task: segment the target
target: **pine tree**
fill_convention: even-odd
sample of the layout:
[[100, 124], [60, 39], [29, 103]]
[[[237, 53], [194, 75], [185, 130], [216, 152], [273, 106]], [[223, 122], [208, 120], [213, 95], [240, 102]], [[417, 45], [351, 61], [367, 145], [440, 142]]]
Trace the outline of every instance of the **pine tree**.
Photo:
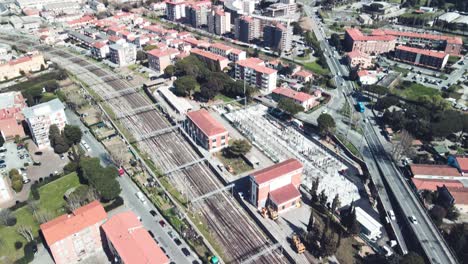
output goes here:
[[327, 197], [325, 193], [325, 190], [322, 190], [319, 196], [319, 201], [322, 206], [325, 206], [327, 202]]
[[307, 227], [307, 232], [310, 232], [313, 228], [315, 221], [314, 214], [313, 216], [313, 211], [311, 208], [311, 211], [308, 224]]
[[341, 203], [340, 205], [339, 195], [337, 193], [336, 196], [334, 198], [332, 202], [331, 209], [332, 212], [335, 212], [338, 207], [340, 207]]
[[312, 183], [312, 185], [310, 191], [311, 198], [313, 203], [317, 203], [318, 201], [318, 195], [317, 193], [319, 184], [319, 180], [317, 177]]

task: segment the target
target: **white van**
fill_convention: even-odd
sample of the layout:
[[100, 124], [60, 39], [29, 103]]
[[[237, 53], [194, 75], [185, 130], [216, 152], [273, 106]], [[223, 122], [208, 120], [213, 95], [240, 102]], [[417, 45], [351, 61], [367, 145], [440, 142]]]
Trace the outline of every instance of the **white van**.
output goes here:
[[146, 200], [142, 192], [140, 191], [136, 193], [136, 195], [142, 203], [146, 204]]

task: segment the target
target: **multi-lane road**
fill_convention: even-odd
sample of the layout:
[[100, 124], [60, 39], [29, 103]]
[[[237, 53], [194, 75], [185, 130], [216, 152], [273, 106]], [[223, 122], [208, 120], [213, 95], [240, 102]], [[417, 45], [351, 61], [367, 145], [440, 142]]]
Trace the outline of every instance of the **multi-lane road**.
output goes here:
[[[407, 227], [413, 232], [405, 233], [405, 236], [415, 236], [419, 242], [428, 260], [432, 263], [444, 264], [449, 263], [457, 263], [456, 259], [433, 223], [420, 203], [418, 199], [405, 180], [402, 174], [396, 166], [388, 154], [383, 145], [384, 138], [378, 135], [379, 127], [374, 121], [374, 116], [368, 111], [363, 115], [364, 121], [361, 123], [364, 128], [364, 135], [367, 143], [364, 148], [363, 155], [364, 156], [376, 185], [381, 183], [383, 188], [379, 189], [379, 195], [387, 214], [394, 205], [396, 212], [400, 212], [398, 220], [391, 223], [400, 244], [401, 249], [405, 254], [407, 250], [404, 244], [403, 236], [400, 226]], [[327, 62], [332, 73], [337, 77], [338, 83], [338, 87], [342, 89], [350, 102], [356, 103], [355, 99], [352, 97], [354, 86], [352, 82], [346, 80], [341, 76], [346, 76], [349, 74], [347, 69], [342, 66], [339, 61], [339, 56], [335, 56], [333, 52], [326, 40], [324, 29], [310, 4], [305, 1], [304, 9], [308, 16], [311, 18], [314, 32], [327, 58]], [[417, 219], [418, 224], [411, 223], [407, 217], [413, 216]], [[387, 192], [393, 194], [393, 199], [391, 204]]]

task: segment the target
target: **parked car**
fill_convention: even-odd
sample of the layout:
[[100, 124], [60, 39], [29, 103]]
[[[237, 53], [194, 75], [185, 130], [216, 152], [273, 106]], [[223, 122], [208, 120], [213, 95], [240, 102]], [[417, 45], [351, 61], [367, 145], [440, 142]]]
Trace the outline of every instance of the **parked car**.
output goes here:
[[150, 214], [154, 217], [157, 215], [156, 211], [152, 210], [150, 210]]
[[43, 152], [42, 151], [38, 151], [34, 153], [34, 154], [39, 156], [43, 154]]
[[4, 164], [0, 164], [0, 168], [6, 168], [6, 165]]
[[163, 221], [165, 220], [160, 220], [159, 223], [162, 227], [165, 227], [166, 225], [167, 224]]
[[0, 164], [5, 164], [5, 160], [0, 160]]
[[190, 255], [190, 251], [186, 248], [185, 247], [181, 249], [182, 252], [186, 257]]
[[180, 240], [177, 238], [176, 239], [175, 237], [174, 242], [177, 246], [180, 246], [182, 244]]

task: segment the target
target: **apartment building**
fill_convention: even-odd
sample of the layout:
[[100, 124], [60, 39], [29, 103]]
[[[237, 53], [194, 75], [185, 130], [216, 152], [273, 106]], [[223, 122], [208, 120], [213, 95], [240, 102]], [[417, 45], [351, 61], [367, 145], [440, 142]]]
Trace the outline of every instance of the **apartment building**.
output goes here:
[[373, 66], [372, 60], [370, 56], [368, 54], [360, 52], [361, 51], [356, 50], [348, 53], [346, 58], [349, 65], [353, 68], [363, 69], [367, 69]]
[[171, 1], [167, 1], [166, 4], [166, 16], [168, 20], [174, 21], [178, 21], [185, 18], [186, 16], [186, 2], [182, 0], [173, 0]]
[[263, 33], [264, 45], [278, 51], [286, 51], [291, 49], [292, 45], [292, 35], [293, 37], [292, 27], [284, 25], [280, 23], [272, 23], [274, 24], [265, 25], [263, 29]]
[[215, 66], [216, 70], [220, 70], [221, 71], [226, 68], [227, 68], [230, 62], [228, 58], [222, 56], [208, 51], [203, 50], [196, 48], [194, 48], [190, 50], [190, 54], [194, 54], [202, 60], [206, 61], [206, 62]]
[[3, 81], [14, 78], [19, 77], [24, 73], [34, 72], [41, 70], [41, 67], [45, 67], [46, 65], [43, 55], [39, 52], [35, 51], [36, 52], [31, 52], [26, 54], [21, 57], [5, 62], [0, 62], [0, 81]]
[[170, 65], [172, 65], [174, 60], [176, 56], [180, 54], [179, 50], [171, 48], [168, 48], [164, 49], [155, 49], [147, 52], [149, 68], [159, 73], [164, 73], [165, 68]]
[[376, 55], [389, 52], [395, 50], [396, 41], [396, 37], [389, 35], [364, 35], [359, 29], [353, 28], [348, 28], [345, 33], [345, 37], [344, 41], [346, 49], [349, 51], [357, 51], [368, 54], [372, 55]]
[[231, 32], [231, 14], [221, 9], [214, 9], [216, 10], [211, 10], [207, 15], [208, 31], [215, 34], [219, 35], [223, 35], [227, 33]]
[[316, 106], [320, 104], [321, 103], [317, 100], [321, 98], [321, 94], [320, 90], [316, 90], [313, 95], [302, 92], [299, 92], [289, 88], [285, 87], [279, 87], [272, 91], [272, 96], [274, 100], [278, 101], [283, 98], [287, 98], [292, 100], [297, 104], [303, 107], [305, 111], [307, 111]]
[[5, 139], [9, 139], [14, 138], [17, 134], [21, 137], [25, 136], [24, 130], [22, 124], [24, 117], [22, 113], [23, 109], [27, 107], [26, 102], [21, 93], [22, 92], [6, 92], [4, 93], [0, 93], [0, 130], [1, 136]]
[[120, 263], [131, 264], [135, 263], [156, 264], [168, 264], [169, 260], [165, 253], [161, 249], [150, 235], [133, 211], [126, 211], [113, 216], [101, 226], [106, 238], [106, 243], [110, 251], [114, 257], [114, 263]]
[[426, 67], [434, 69], [441, 70], [445, 67], [449, 57], [449, 54], [442, 52], [428, 50], [411, 47], [405, 46], [397, 46], [395, 52], [395, 59], [401, 61], [419, 66]]
[[303, 166], [297, 159], [289, 159], [255, 172], [249, 176], [250, 188], [250, 202], [260, 210], [266, 206], [270, 206], [279, 213], [285, 212], [295, 207], [300, 207], [301, 195], [298, 189], [302, 179]]
[[276, 88], [277, 76], [277, 70], [270, 68], [266, 67], [264, 61], [260, 59], [256, 58], [249, 58], [244, 60], [238, 61], [235, 65], [235, 79], [241, 80], [245, 80], [247, 84], [256, 87], [260, 89], [262, 93], [269, 93]]
[[94, 255], [103, 251], [101, 238], [100, 227], [107, 218], [107, 214], [101, 204], [97, 200], [75, 210], [70, 214], [64, 214], [50, 221], [40, 225], [41, 230], [55, 263], [62, 264], [79, 263]]
[[260, 27], [261, 29], [260, 20], [256, 19], [250, 16], [241, 16], [243, 17], [236, 18], [235, 21], [235, 38], [243, 42], [247, 43], [254, 39], [259, 39], [261, 36], [261, 32]]
[[121, 67], [133, 64], [136, 62], [136, 47], [134, 44], [128, 43], [123, 43], [121, 44], [114, 44], [109, 46], [110, 53], [110, 60], [114, 63], [120, 67]]
[[463, 41], [461, 37], [457, 37], [441, 35], [430, 34], [410, 32], [382, 29], [377, 29], [372, 31], [372, 35], [377, 36], [393, 36], [397, 38], [397, 44], [403, 44], [413, 46], [418, 46], [422, 48], [436, 49], [443, 51], [448, 54], [453, 55], [460, 55], [463, 47]]
[[237, 61], [246, 59], [246, 52], [221, 43], [215, 43], [210, 46], [209, 51], [210, 51], [215, 54], [225, 57], [229, 58], [230, 61], [237, 62]]
[[26, 121], [28, 125], [29, 129], [34, 141], [37, 145], [39, 149], [43, 148], [50, 147], [49, 134], [49, 130], [50, 126], [56, 124], [59, 130], [63, 130], [67, 121], [64, 111], [65, 107], [59, 99], [55, 99], [50, 101], [26, 108], [23, 109], [23, 114]]
[[110, 51], [109, 45], [106, 44], [108, 43], [101, 41], [100, 41], [93, 43], [93, 45], [91, 47], [91, 53], [93, 57], [97, 59], [101, 59], [105, 58], [109, 55]]
[[189, 136], [193, 138], [195, 142], [199, 144], [210, 152], [216, 152], [228, 146], [229, 139], [229, 135], [227, 131], [222, 124], [212, 117], [206, 109], [201, 109], [201, 110], [189, 112], [187, 114], [187, 118], [184, 124], [184, 127]]
[[186, 20], [192, 27], [199, 28], [203, 26], [207, 25], [208, 21], [207, 20], [208, 14], [211, 8], [211, 1], [197, 1], [199, 2], [194, 2], [187, 5], [186, 6]]

